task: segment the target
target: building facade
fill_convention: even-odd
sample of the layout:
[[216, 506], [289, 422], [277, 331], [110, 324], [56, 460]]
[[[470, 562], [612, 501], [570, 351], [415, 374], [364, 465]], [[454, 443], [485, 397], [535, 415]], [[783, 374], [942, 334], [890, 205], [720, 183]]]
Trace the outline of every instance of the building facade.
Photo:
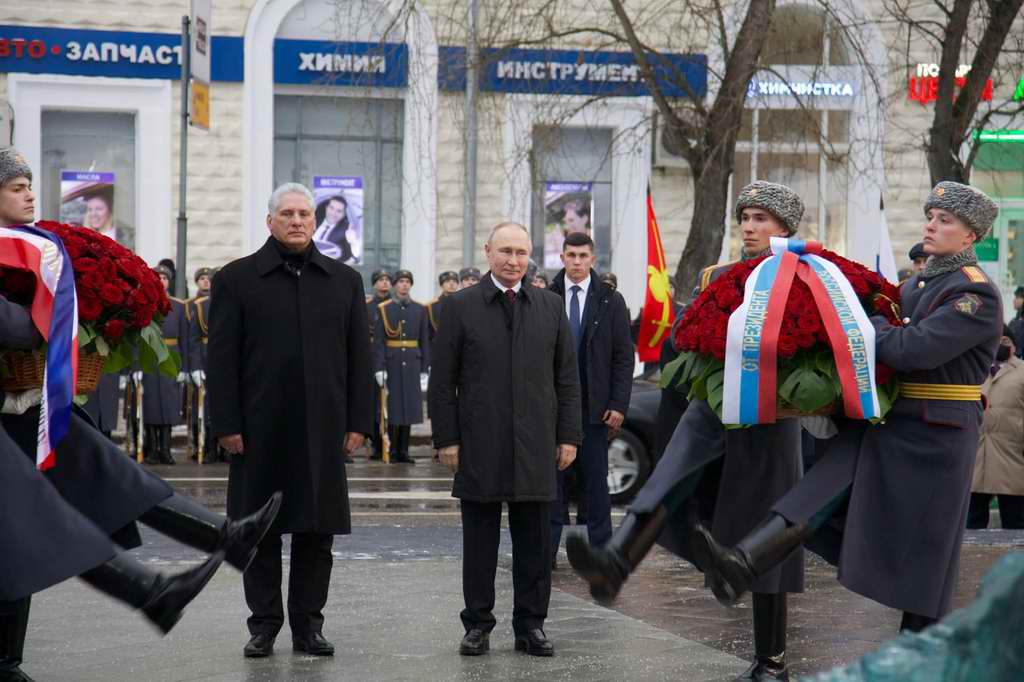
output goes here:
[[[188, 152], [188, 260], [185, 271], [224, 263], [254, 250], [266, 239], [266, 200], [275, 184], [293, 180], [313, 187], [319, 203], [317, 243], [367, 275], [377, 267], [408, 268], [416, 274], [415, 298], [428, 299], [435, 295], [436, 272], [481, 263], [488, 227], [509, 218], [531, 227], [537, 263], [555, 268], [560, 231], [582, 222], [596, 238], [600, 269], [614, 271], [633, 313], [641, 306], [646, 277], [646, 189], [652, 191], [669, 263], [677, 262], [689, 231], [693, 189], [687, 164], [664, 150], [653, 102], [639, 84], [637, 67], [621, 47], [605, 49], [571, 37], [559, 49], [490, 51], [479, 100], [476, 232], [467, 240], [462, 222], [465, 189], [464, 44], [446, 6], [369, 0], [238, 0], [213, 4], [210, 130], [190, 129]], [[128, 5], [105, 0], [7, 1], [0, 9], [0, 132], [22, 150], [36, 170], [41, 216], [91, 223], [129, 245], [151, 263], [175, 254], [178, 201], [181, 19], [188, 5], [146, 0]], [[770, 40], [748, 98], [731, 190], [760, 177], [793, 185], [808, 202], [802, 234], [860, 261], [874, 258], [887, 231], [896, 266], [901, 267], [922, 226], [921, 204], [930, 187], [922, 140], [932, 120], [935, 50], [909, 44], [897, 55], [898, 32], [878, 20], [882, 2], [849, 0], [826, 15], [814, 6], [780, 1], [774, 31], [787, 40]], [[980, 249], [987, 268], [1006, 289], [1024, 278], [1024, 141], [1002, 131], [981, 147], [973, 179], [1003, 206], [996, 235]], [[668, 37], [663, 47], [693, 87], [704, 87], [712, 97], [723, 56], [706, 40], [707, 49], [673, 53]], [[1023, 73], [999, 67], [990, 93], [993, 103], [1011, 101]], [[731, 227], [721, 258], [736, 257], [736, 221], [723, 217]], [[993, 129], [1024, 128], [1023, 119], [995, 121]], [[842, 37], [836, 21], [853, 27]], [[597, 13], [594, 22], [615, 20]]]

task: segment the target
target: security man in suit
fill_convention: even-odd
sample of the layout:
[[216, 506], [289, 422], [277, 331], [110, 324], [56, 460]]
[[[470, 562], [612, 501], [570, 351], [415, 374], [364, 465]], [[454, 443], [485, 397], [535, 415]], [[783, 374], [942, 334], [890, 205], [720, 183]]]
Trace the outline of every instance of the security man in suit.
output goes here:
[[477, 284], [480, 280], [481, 274], [478, 268], [470, 266], [462, 268], [459, 272], [459, 290], [464, 289]]
[[[389, 299], [392, 286], [391, 273], [384, 269], [380, 269], [373, 272], [371, 276], [371, 285], [374, 292], [367, 297], [367, 313], [371, 346], [373, 346], [376, 329], [378, 313], [378, 306]], [[378, 461], [383, 460], [383, 444], [381, 418], [381, 404], [380, 387], [375, 385], [373, 398], [374, 406], [374, 431], [372, 437], [373, 447], [368, 459]]]
[[[688, 539], [697, 519], [708, 520], [716, 538], [739, 538], [752, 529], [772, 505], [798, 482], [802, 473], [799, 419], [787, 419], [743, 429], [726, 429], [706, 401], [690, 400], [657, 467], [630, 506], [627, 515], [604, 548], [594, 546], [579, 536], [567, 537], [566, 546], [572, 567], [591, 584], [591, 594], [601, 602], [610, 602], [656, 541], [704, 571], [705, 567], [694, 555]], [[788, 679], [785, 656], [786, 639], [787, 593], [802, 593], [804, 581], [802, 551], [791, 552], [784, 563], [760, 578], [752, 588], [755, 660], [740, 680]], [[743, 259], [754, 259], [768, 252], [772, 236], [792, 236], [797, 232], [805, 208], [802, 200], [790, 187], [758, 180], [741, 189], [734, 211], [743, 235]], [[700, 274], [698, 294], [735, 263], [707, 267]]]
[[999, 208], [987, 195], [969, 186], [944, 180], [935, 186], [925, 202], [924, 249], [930, 257], [924, 269], [901, 286], [902, 326], [892, 326], [881, 317], [873, 317], [877, 360], [899, 372], [900, 395], [882, 422], [846, 421], [821, 461], [809, 470], [805, 478], [773, 506], [761, 524], [736, 543], [723, 546], [698, 526], [692, 539], [694, 551], [708, 564], [708, 570], [720, 583], [715, 595], [725, 604], [736, 600], [752, 582], [811, 536], [842, 500], [849, 500], [839, 562], [839, 580], [848, 589], [903, 612], [900, 630], [919, 631], [948, 613], [956, 581], [982, 413], [981, 389], [998, 348], [1002, 331], [1002, 308], [999, 291], [978, 266], [974, 245], [988, 234]]
[[459, 279], [458, 274], [454, 271], [444, 271], [438, 276], [439, 284], [441, 288], [441, 292], [437, 298], [426, 306], [430, 323], [430, 337], [432, 341], [437, 333], [440, 319], [445, 301], [450, 295], [459, 290]]
[[395, 272], [392, 296], [378, 306], [376, 329], [374, 335], [374, 356], [375, 376], [378, 386], [388, 385], [388, 434], [391, 442], [390, 459], [393, 463], [416, 464], [409, 455], [411, 425], [423, 422], [423, 393], [428, 378], [430, 337], [428, 315], [425, 307], [411, 299], [409, 293], [414, 281], [411, 271], [402, 269]]

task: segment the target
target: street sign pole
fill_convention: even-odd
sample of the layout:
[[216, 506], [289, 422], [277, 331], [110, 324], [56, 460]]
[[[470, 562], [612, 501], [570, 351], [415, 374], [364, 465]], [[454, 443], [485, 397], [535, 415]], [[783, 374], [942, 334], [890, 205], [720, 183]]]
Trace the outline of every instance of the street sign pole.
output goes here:
[[190, 48], [190, 19], [187, 15], [182, 17], [181, 86], [180, 151], [179, 208], [177, 220], [177, 240], [176, 259], [175, 296], [184, 300], [187, 295], [186, 285], [187, 281], [186, 263], [187, 253], [187, 159], [189, 112], [189, 85], [191, 69]]

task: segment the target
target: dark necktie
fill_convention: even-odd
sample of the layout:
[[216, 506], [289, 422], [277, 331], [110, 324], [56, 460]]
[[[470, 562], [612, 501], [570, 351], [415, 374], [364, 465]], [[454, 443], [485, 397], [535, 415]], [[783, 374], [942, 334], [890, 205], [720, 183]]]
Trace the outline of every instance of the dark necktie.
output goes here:
[[506, 297], [510, 303], [514, 303], [516, 299], [516, 291], [512, 289], [506, 289], [505, 292]]
[[571, 287], [570, 312], [569, 318], [571, 331], [575, 344], [579, 346], [581, 331], [581, 317], [580, 304], [578, 295], [582, 290], [580, 286], [576, 285]]

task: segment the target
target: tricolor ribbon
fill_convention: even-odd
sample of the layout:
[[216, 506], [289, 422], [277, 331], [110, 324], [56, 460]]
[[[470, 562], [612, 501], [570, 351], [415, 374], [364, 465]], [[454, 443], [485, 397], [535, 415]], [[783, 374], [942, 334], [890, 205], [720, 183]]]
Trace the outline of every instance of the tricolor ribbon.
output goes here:
[[53, 233], [33, 227], [19, 226], [11, 228], [0, 228], [0, 266], [30, 271], [36, 278], [36, 287], [30, 310], [32, 320], [47, 344], [36, 458], [37, 467], [42, 471], [55, 465], [55, 448], [68, 433], [78, 367], [78, 322], [74, 275], [70, 258], [61, 240]]
[[875, 331], [852, 287], [836, 265], [820, 256], [822, 246], [819, 242], [780, 238], [771, 238], [772, 254], [756, 267], [746, 281], [743, 303], [731, 314], [728, 325], [723, 390], [723, 422], [727, 424], [773, 423], [776, 418], [777, 390], [777, 345], [786, 304], [794, 277], [799, 277], [809, 288], [831, 344], [840, 381], [845, 414], [851, 418], [866, 419], [877, 417], [880, 412], [875, 381]]

